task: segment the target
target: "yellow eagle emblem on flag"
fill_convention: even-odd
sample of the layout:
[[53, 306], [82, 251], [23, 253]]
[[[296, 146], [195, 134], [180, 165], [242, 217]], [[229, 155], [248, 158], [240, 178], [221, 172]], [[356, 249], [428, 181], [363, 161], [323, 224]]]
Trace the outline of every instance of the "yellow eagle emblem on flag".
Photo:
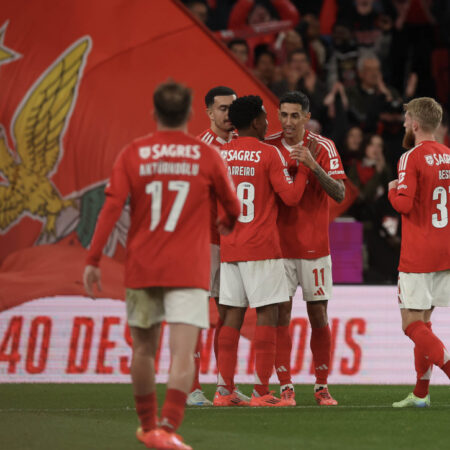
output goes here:
[[45, 223], [44, 233], [55, 234], [55, 222], [60, 212], [70, 206], [77, 207], [75, 200], [63, 200], [49, 178], [56, 167], [61, 155], [62, 138], [74, 105], [81, 76], [90, 46], [90, 38], [83, 38], [67, 49], [30, 89], [15, 113], [11, 130], [16, 146], [16, 159], [12, 154], [8, 146], [3, 127], [0, 123], [0, 173], [7, 180], [7, 184], [0, 184], [0, 232], [6, 230], [28, 212], [33, 216], [42, 218]]

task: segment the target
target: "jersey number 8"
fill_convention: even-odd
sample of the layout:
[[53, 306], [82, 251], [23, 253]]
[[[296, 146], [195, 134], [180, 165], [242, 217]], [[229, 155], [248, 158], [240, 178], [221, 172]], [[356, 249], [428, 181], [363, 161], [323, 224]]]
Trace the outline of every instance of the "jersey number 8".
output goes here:
[[241, 182], [237, 187], [236, 191], [237, 195], [241, 202], [241, 213], [238, 219], [239, 222], [243, 223], [247, 223], [251, 222], [254, 218], [254, 209], [255, 189], [254, 185], [250, 183], [246, 182]]

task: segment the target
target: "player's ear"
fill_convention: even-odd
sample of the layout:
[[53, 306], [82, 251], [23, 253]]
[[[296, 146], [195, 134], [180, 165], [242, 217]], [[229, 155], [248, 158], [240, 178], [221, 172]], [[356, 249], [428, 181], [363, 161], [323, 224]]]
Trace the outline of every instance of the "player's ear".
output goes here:
[[213, 120], [213, 114], [212, 109], [208, 108], [206, 108], [206, 112], [210, 120]]

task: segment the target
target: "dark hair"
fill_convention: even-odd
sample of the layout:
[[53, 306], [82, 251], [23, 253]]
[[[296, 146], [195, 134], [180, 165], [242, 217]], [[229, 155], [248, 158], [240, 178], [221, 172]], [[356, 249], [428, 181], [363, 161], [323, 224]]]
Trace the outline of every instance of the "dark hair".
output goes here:
[[299, 54], [305, 55], [307, 60], [310, 61], [309, 57], [307, 53], [304, 49], [294, 49], [289, 53], [287, 57], [287, 61], [288, 63], [291, 62], [294, 55]]
[[274, 53], [270, 50], [267, 44], [258, 44], [254, 49], [254, 65], [257, 66], [261, 56], [265, 55], [269, 55], [271, 58], [274, 64], [276, 64], [276, 57]]
[[306, 95], [299, 91], [289, 91], [281, 96], [279, 102], [279, 106], [280, 106], [284, 103], [297, 104], [301, 105], [303, 113], [304, 112], [309, 112], [310, 103], [308, 98]]
[[250, 96], [246, 96], [240, 97], [234, 101], [230, 106], [228, 116], [229, 114], [229, 119], [235, 128], [239, 130], [249, 128], [252, 121], [260, 115], [263, 111], [263, 102], [260, 96], [248, 95]]
[[187, 121], [188, 115], [190, 110], [192, 99], [192, 93], [190, 89], [183, 85], [174, 81], [168, 81], [159, 85], [154, 92], [153, 99], [156, 114], [159, 121], [164, 125], [170, 127], [178, 127]]
[[246, 47], [247, 51], [249, 51], [249, 47], [247, 41], [244, 39], [231, 39], [227, 44], [228, 49], [230, 49], [235, 45], [243, 45]]
[[224, 96], [235, 95], [237, 96], [234, 90], [228, 87], [222, 86], [218, 86], [213, 88], [208, 91], [205, 97], [205, 104], [207, 108], [208, 108], [213, 105], [216, 96]]

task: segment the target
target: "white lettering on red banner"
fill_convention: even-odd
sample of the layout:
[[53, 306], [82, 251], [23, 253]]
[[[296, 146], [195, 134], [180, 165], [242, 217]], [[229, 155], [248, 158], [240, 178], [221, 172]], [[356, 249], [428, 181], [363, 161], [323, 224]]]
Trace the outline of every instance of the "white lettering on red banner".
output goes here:
[[[0, 383], [13, 382], [81, 382], [92, 383], [113, 382], [130, 383], [131, 338], [126, 321], [124, 302], [109, 300], [91, 300], [81, 297], [54, 297], [32, 301], [0, 313]], [[332, 353], [329, 384], [413, 384], [415, 380], [412, 343], [401, 330], [400, 315], [397, 304], [397, 288], [393, 286], [336, 286], [328, 307], [332, 340]], [[309, 345], [311, 329], [306, 314], [305, 306], [299, 290], [294, 299], [293, 316], [291, 327], [293, 346], [291, 358], [291, 367], [294, 383], [314, 383], [314, 372]], [[203, 331], [203, 348], [201, 356], [200, 381], [206, 383], [216, 383], [216, 368], [213, 346], [214, 329]], [[254, 353], [250, 340], [240, 337], [236, 383], [253, 383]], [[156, 357], [157, 382], [165, 382], [170, 361], [168, 347], [168, 329], [163, 325], [160, 343]], [[437, 308], [433, 315], [433, 330], [445, 344], [450, 345], [450, 317], [446, 308]], [[433, 384], [446, 384], [449, 380], [438, 370], [434, 370], [432, 380]], [[277, 383], [275, 372], [270, 381]]]

